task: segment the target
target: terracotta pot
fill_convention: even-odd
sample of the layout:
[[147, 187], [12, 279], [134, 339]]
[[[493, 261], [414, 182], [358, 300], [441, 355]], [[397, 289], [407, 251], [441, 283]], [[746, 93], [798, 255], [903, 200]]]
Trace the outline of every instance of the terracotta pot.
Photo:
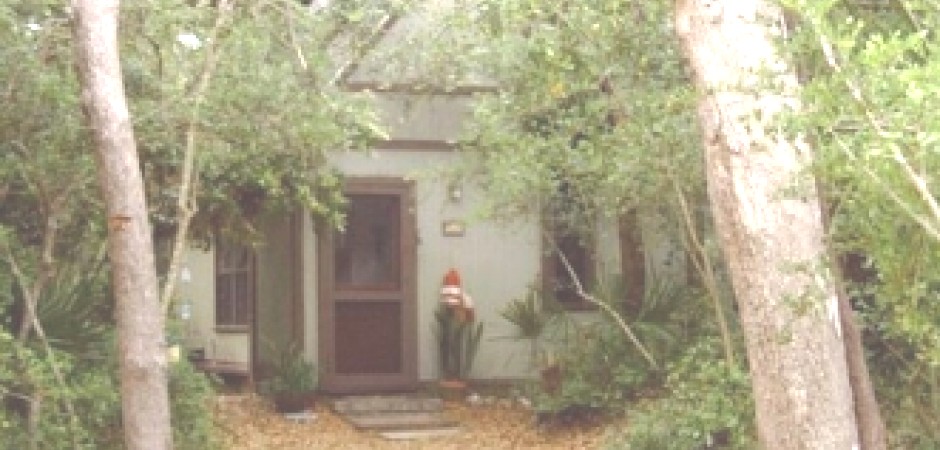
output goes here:
[[279, 413], [292, 413], [301, 412], [307, 409], [308, 403], [308, 397], [305, 393], [289, 392], [275, 394], [272, 398], [275, 407], [275, 411]]
[[542, 390], [546, 393], [551, 394], [557, 393], [561, 387], [563, 374], [562, 369], [559, 365], [551, 365], [540, 370]]
[[444, 379], [439, 381], [439, 385], [441, 396], [446, 400], [461, 400], [466, 397], [468, 390], [468, 385], [466, 381], [461, 379]]

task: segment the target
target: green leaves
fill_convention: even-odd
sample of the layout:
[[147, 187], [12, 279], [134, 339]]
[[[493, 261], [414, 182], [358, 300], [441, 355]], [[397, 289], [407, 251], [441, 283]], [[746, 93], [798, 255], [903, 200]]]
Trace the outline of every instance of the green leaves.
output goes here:
[[[698, 189], [702, 182], [692, 95], [671, 28], [667, 6], [624, 0], [595, 3], [567, 3], [479, 0], [466, 8], [479, 12], [479, 22], [465, 25], [489, 32], [472, 44], [479, 50], [451, 57], [455, 65], [473, 67], [476, 72], [484, 72], [500, 89], [499, 95], [479, 98], [473, 120], [461, 145], [471, 175], [482, 179], [490, 195], [487, 215], [509, 217], [546, 208], [557, 212], [558, 220], [590, 227], [585, 217], [613, 216], [619, 211], [647, 203], [657, 196], [656, 207], [662, 204], [660, 193], [678, 181], [687, 189]], [[563, 218], [565, 208], [570, 213], [570, 221]], [[683, 175], [670, 177], [670, 170]]]
[[192, 7], [174, 0], [163, 0], [156, 3], [139, 5], [128, 13], [124, 28], [128, 30], [125, 56], [140, 151], [144, 157], [149, 199], [159, 236], [168, 236], [175, 225], [184, 150], [192, 133], [196, 165], [196, 201], [200, 208], [194, 222], [194, 236], [201, 239], [218, 232], [249, 240], [259, 238], [253, 230], [263, 216], [304, 207], [333, 223], [339, 223], [342, 204], [337, 176], [328, 168], [327, 152], [360, 148], [382, 136], [376, 116], [364, 96], [341, 92], [329, 85], [333, 75], [322, 31], [337, 26], [334, 20], [349, 20], [328, 12], [313, 14], [290, 1], [250, 4], [236, 3], [231, 12], [205, 7]]
[[[940, 420], [933, 412], [938, 397], [936, 391], [912, 396], [912, 390], [923, 391], [904, 379], [928, 372], [940, 362], [936, 344], [940, 339], [940, 311], [937, 307], [938, 268], [940, 264], [940, 241], [936, 232], [940, 218], [933, 206], [937, 200], [940, 166], [939, 123], [933, 110], [940, 101], [940, 65], [936, 56], [940, 50], [940, 39], [930, 31], [940, 23], [940, 11], [934, 1], [887, 2], [881, 7], [864, 7], [855, 2], [799, 2], [800, 27], [790, 46], [804, 70], [804, 113], [789, 125], [795, 133], [806, 133], [817, 148], [816, 174], [823, 183], [832, 207], [831, 242], [839, 252], [865, 262], [864, 267], [848, 268], [857, 308], [861, 310], [868, 332], [866, 344], [879, 395], [895, 439], [905, 434], [904, 441], [891, 442], [893, 446], [909, 448], [937, 446], [936, 425]], [[900, 417], [921, 417], [914, 423], [903, 423]], [[832, 50], [827, 56], [825, 43], [832, 42]], [[914, 397], [913, 401], [901, 402], [897, 399]]]
[[609, 448], [649, 449], [683, 449], [714, 446], [722, 448], [745, 449], [754, 448], [756, 435], [753, 414], [753, 401], [748, 373], [744, 367], [729, 367], [720, 357], [720, 344], [716, 341], [705, 340], [694, 345], [677, 361], [670, 366], [666, 386], [669, 395], [646, 402], [629, 414], [630, 426], [623, 436], [615, 440]]

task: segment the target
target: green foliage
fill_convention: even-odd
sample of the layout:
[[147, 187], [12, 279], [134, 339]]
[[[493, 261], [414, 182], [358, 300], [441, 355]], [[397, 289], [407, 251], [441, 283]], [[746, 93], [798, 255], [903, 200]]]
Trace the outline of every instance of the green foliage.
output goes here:
[[588, 325], [569, 324], [567, 341], [551, 350], [553, 356], [544, 363], [543, 370], [557, 367], [561, 373], [561, 381], [556, 390], [545, 390], [540, 386], [534, 397], [535, 409], [541, 413], [556, 414], [572, 409], [592, 409], [613, 412], [619, 411], [625, 401], [633, 398], [643, 390], [655, 386], [657, 375], [635, 350], [634, 346], [624, 338], [622, 332], [611, 322], [604, 321]]
[[542, 337], [546, 330], [562, 311], [561, 306], [552, 296], [544, 294], [541, 289], [531, 285], [523, 297], [512, 299], [500, 312], [501, 316], [516, 327], [517, 334], [514, 338], [536, 340]]
[[[613, 320], [605, 316], [587, 324], [573, 319], [566, 320], [562, 329], [554, 331], [558, 338], [548, 351], [556, 355], [548, 364], [561, 368], [561, 382], [557, 389], [547, 391], [541, 386], [534, 389], [535, 408], [543, 413], [562, 413], [573, 408], [588, 408], [601, 411], [620, 412], [625, 403], [656, 392], [662, 385], [665, 373], [652, 368]], [[644, 346], [652, 352], [657, 360], [667, 362], [679, 357], [687, 347], [715, 333], [715, 327], [702, 322], [701, 317], [707, 306], [700, 293], [665, 282], [652, 280], [640, 309], [633, 317], [625, 317], [630, 327]], [[610, 282], [594, 288], [595, 297], [606, 300], [616, 307], [621, 307], [624, 294], [618, 283]]]
[[940, 235], [937, 231], [940, 218], [935, 207], [940, 170], [940, 122], [936, 121], [935, 105], [940, 103], [940, 85], [936, 82], [940, 69], [940, 37], [934, 32], [940, 25], [940, 6], [930, 0], [910, 0], [891, 2], [816, 2], [792, 0], [782, 2], [796, 12], [795, 33], [789, 46], [805, 80], [802, 112], [788, 124], [793, 132], [809, 137], [817, 150], [816, 174], [824, 186], [833, 213], [830, 243], [853, 264], [847, 265], [853, 296], [866, 328], [865, 343], [879, 400], [891, 434], [892, 448], [933, 448], [940, 445], [938, 404], [940, 396], [935, 389], [936, 368], [940, 362], [940, 312], [936, 286], [940, 285]]
[[[0, 441], [7, 448], [25, 448], [28, 441], [34, 436], [43, 446], [54, 446], [58, 443], [78, 442], [84, 448], [114, 448], [114, 431], [119, 427], [118, 398], [115, 383], [108, 364], [87, 364], [73, 358], [67, 353], [55, 349], [51, 355], [41, 350], [20, 343], [5, 331], [0, 331], [0, 358], [9, 362], [9, 372], [0, 372], [0, 395], [3, 399], [3, 408], [8, 432], [0, 433]], [[64, 407], [66, 400], [75, 405], [78, 428], [72, 426], [68, 412]], [[59, 384], [53, 374], [52, 357], [68, 382], [66, 386]], [[38, 435], [30, 435], [27, 417], [37, 412]], [[29, 407], [31, 402], [38, 402], [38, 411]]]
[[[182, 167], [187, 145], [195, 151], [194, 195], [197, 205], [193, 233], [202, 239], [217, 231], [255, 240], [257, 223], [266, 215], [304, 207], [333, 224], [341, 223], [342, 202], [339, 177], [327, 162], [327, 152], [362, 148], [383, 134], [366, 95], [343, 92], [332, 84], [333, 71], [323, 44], [344, 19], [336, 14], [312, 14], [292, 0], [236, 5], [229, 11], [179, 0], [139, 2], [122, 9], [122, 62], [153, 222], [158, 241], [172, 236], [175, 228]], [[54, 202], [62, 220], [60, 230], [93, 236], [103, 234], [94, 171], [92, 144], [83, 122], [73, 61], [69, 24], [64, 10], [40, 1], [20, 0], [1, 8], [7, 20], [0, 29], [0, 80], [4, 80], [0, 108], [0, 188], [6, 206], [0, 219], [35, 241], [43, 224], [35, 209], [37, 197], [48, 206]], [[341, 11], [356, 11], [358, 2], [344, 2]], [[351, 34], [366, 32], [353, 27]]]
[[291, 343], [280, 349], [274, 348], [271, 353], [275, 355], [272, 367], [272, 376], [262, 382], [261, 387], [262, 392], [267, 395], [276, 395], [284, 393], [305, 393], [316, 390], [318, 376], [315, 365], [305, 360], [299, 345]]
[[171, 415], [175, 448], [183, 450], [210, 450], [220, 448], [213, 412], [212, 405], [215, 395], [210, 379], [203, 373], [196, 369], [186, 360], [171, 364], [169, 372], [169, 389], [171, 404]]
[[757, 447], [750, 380], [745, 367], [728, 367], [722, 359], [720, 342], [716, 339], [705, 339], [687, 349], [683, 356], [670, 365], [663, 395], [658, 398], [642, 403], [639, 408], [627, 414], [630, 425], [625, 433], [614, 438], [608, 448], [687, 450], [695, 448], [713, 448], [750, 449]]
[[187, 145], [194, 145], [196, 174], [195, 197], [200, 211], [194, 223], [194, 235], [203, 238], [220, 231], [241, 238], [256, 239], [256, 227], [263, 217], [303, 207], [332, 224], [340, 224], [342, 204], [339, 176], [327, 163], [327, 152], [362, 148], [382, 134], [365, 95], [341, 92], [332, 82], [333, 70], [322, 43], [331, 38], [325, 31], [338, 26], [330, 20], [341, 20], [332, 14], [311, 14], [296, 1], [283, 0], [263, 3], [235, 3], [231, 11], [208, 7], [193, 7], [179, 0], [162, 0], [129, 8], [122, 23], [129, 38], [125, 40], [125, 70], [136, 120], [135, 125], [158, 236], [169, 234], [175, 226], [181, 172]]
[[[257, 223], [266, 215], [304, 207], [332, 224], [341, 222], [340, 179], [327, 162], [328, 151], [360, 148], [381, 135], [365, 95], [344, 93], [330, 82], [333, 72], [326, 59], [326, 36], [347, 20], [335, 14], [311, 14], [294, 1], [240, 2], [230, 11], [179, 0], [156, 0], [131, 3], [122, 8], [122, 61], [156, 237], [163, 242], [175, 231], [183, 152], [191, 141], [195, 152], [194, 196], [198, 201], [193, 236], [204, 238], [214, 230], [252, 240]], [[121, 448], [117, 370], [112, 352], [113, 326], [112, 302], [104, 260], [105, 220], [96, 184], [94, 154], [80, 105], [68, 11], [59, 3], [36, 0], [13, 0], [0, 3], [0, 205], [0, 361], [0, 448], [28, 448], [29, 439], [37, 439], [44, 448], [63, 448], [75, 439], [84, 448]], [[203, 376], [184, 363], [170, 367], [170, 387], [177, 448], [206, 448], [212, 445], [211, 390]], [[15, 338], [23, 317], [25, 292], [38, 286], [38, 315], [53, 347], [50, 356], [32, 336], [22, 340]], [[37, 430], [30, 430], [26, 403], [31, 398], [41, 398]], [[67, 399], [75, 406], [79, 426], [73, 427], [64, 406]], [[55, 380], [50, 366], [53, 357], [64, 374], [64, 386]], [[351, 14], [359, 8], [358, 2], [344, 2], [341, 10]]]
[[469, 375], [482, 337], [483, 323], [475, 321], [472, 316], [458, 317], [458, 313], [452, 308], [441, 304], [435, 312], [436, 327], [434, 331], [438, 340], [439, 360], [441, 375], [444, 379], [466, 379]]
[[662, 207], [662, 192], [672, 192], [672, 183], [680, 183], [684, 190], [701, 187], [701, 163], [698, 153], [692, 91], [680, 60], [677, 43], [669, 26], [670, 8], [665, 4], [627, 0], [566, 3], [482, 0], [465, 4], [456, 14], [477, 18], [469, 27], [476, 31], [473, 51], [467, 52], [468, 66], [484, 72], [484, 77], [500, 87], [496, 94], [479, 98], [470, 127], [460, 145], [467, 164], [463, 171], [489, 193], [487, 214], [498, 217], [548, 213], [555, 227], [584, 234], [591, 231], [595, 218], [616, 216], [634, 206]]
[[[66, 386], [59, 385], [53, 376], [49, 357], [41, 351], [20, 344], [5, 331], [0, 330], [0, 358], [11, 363], [0, 368], [0, 397], [3, 401], [0, 411], [0, 448], [26, 448], [31, 435], [27, 426], [28, 398], [39, 398], [41, 402], [38, 424], [38, 440], [42, 448], [62, 448], [74, 440], [86, 449], [117, 449], [123, 447], [116, 361], [108, 343], [99, 351], [94, 359], [78, 360], [63, 351], [55, 350], [55, 358], [67, 382]], [[217, 448], [211, 405], [214, 393], [206, 376], [186, 362], [172, 364], [169, 369], [169, 382], [175, 446], [182, 449], [208, 449]], [[78, 429], [71, 426], [63, 401], [69, 399], [75, 407]]]

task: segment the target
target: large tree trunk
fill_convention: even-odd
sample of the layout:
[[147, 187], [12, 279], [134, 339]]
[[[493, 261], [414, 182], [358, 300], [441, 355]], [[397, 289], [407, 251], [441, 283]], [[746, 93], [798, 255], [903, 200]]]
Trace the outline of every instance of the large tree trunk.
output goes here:
[[72, 0], [72, 7], [75, 17], [74, 33], [83, 103], [96, 143], [98, 172], [107, 212], [108, 238], [108, 252], [112, 270], [112, 282], [116, 300], [123, 423], [126, 447], [132, 450], [173, 448], [167, 387], [167, 366], [164, 335], [164, 317], [158, 299], [151, 230], [146, 208], [142, 180], [132, 127], [123, 87], [118, 51], [117, 32], [118, 0]]
[[779, 55], [772, 39], [783, 32], [783, 13], [768, 0], [676, 0], [676, 26], [703, 97], [699, 113], [703, 133], [710, 200], [738, 302], [746, 340], [755, 398], [759, 439], [764, 448], [776, 450], [801, 449], [851, 450], [858, 447], [858, 435], [842, 337], [839, 306], [832, 278], [826, 274], [824, 236], [818, 198], [811, 175], [804, 170], [812, 155], [807, 147], [784, 136], [776, 126], [780, 111], [798, 108], [796, 78]]

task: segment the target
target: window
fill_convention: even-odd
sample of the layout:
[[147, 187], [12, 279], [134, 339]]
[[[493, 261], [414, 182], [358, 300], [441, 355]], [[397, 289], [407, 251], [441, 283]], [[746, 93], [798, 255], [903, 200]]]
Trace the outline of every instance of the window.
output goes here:
[[401, 210], [400, 199], [398, 195], [372, 194], [350, 194], [345, 232], [337, 235], [335, 246], [335, 285], [345, 288], [378, 289], [397, 289], [400, 283], [401, 271], [400, 214]]
[[231, 243], [221, 242], [216, 246], [215, 305], [215, 323], [217, 327], [225, 329], [240, 330], [247, 329], [250, 319], [250, 309], [254, 299], [254, 284], [255, 280], [254, 256], [250, 247]]
[[550, 230], [550, 235], [547, 239], [546, 250], [542, 265], [544, 288], [546, 292], [551, 293], [562, 306], [569, 310], [579, 310], [594, 309], [592, 305], [578, 294], [577, 286], [562, 258], [559, 253], [563, 254], [584, 290], [590, 290], [595, 282], [595, 274], [593, 240], [589, 238], [585, 238], [571, 232], [565, 232], [556, 228]]

